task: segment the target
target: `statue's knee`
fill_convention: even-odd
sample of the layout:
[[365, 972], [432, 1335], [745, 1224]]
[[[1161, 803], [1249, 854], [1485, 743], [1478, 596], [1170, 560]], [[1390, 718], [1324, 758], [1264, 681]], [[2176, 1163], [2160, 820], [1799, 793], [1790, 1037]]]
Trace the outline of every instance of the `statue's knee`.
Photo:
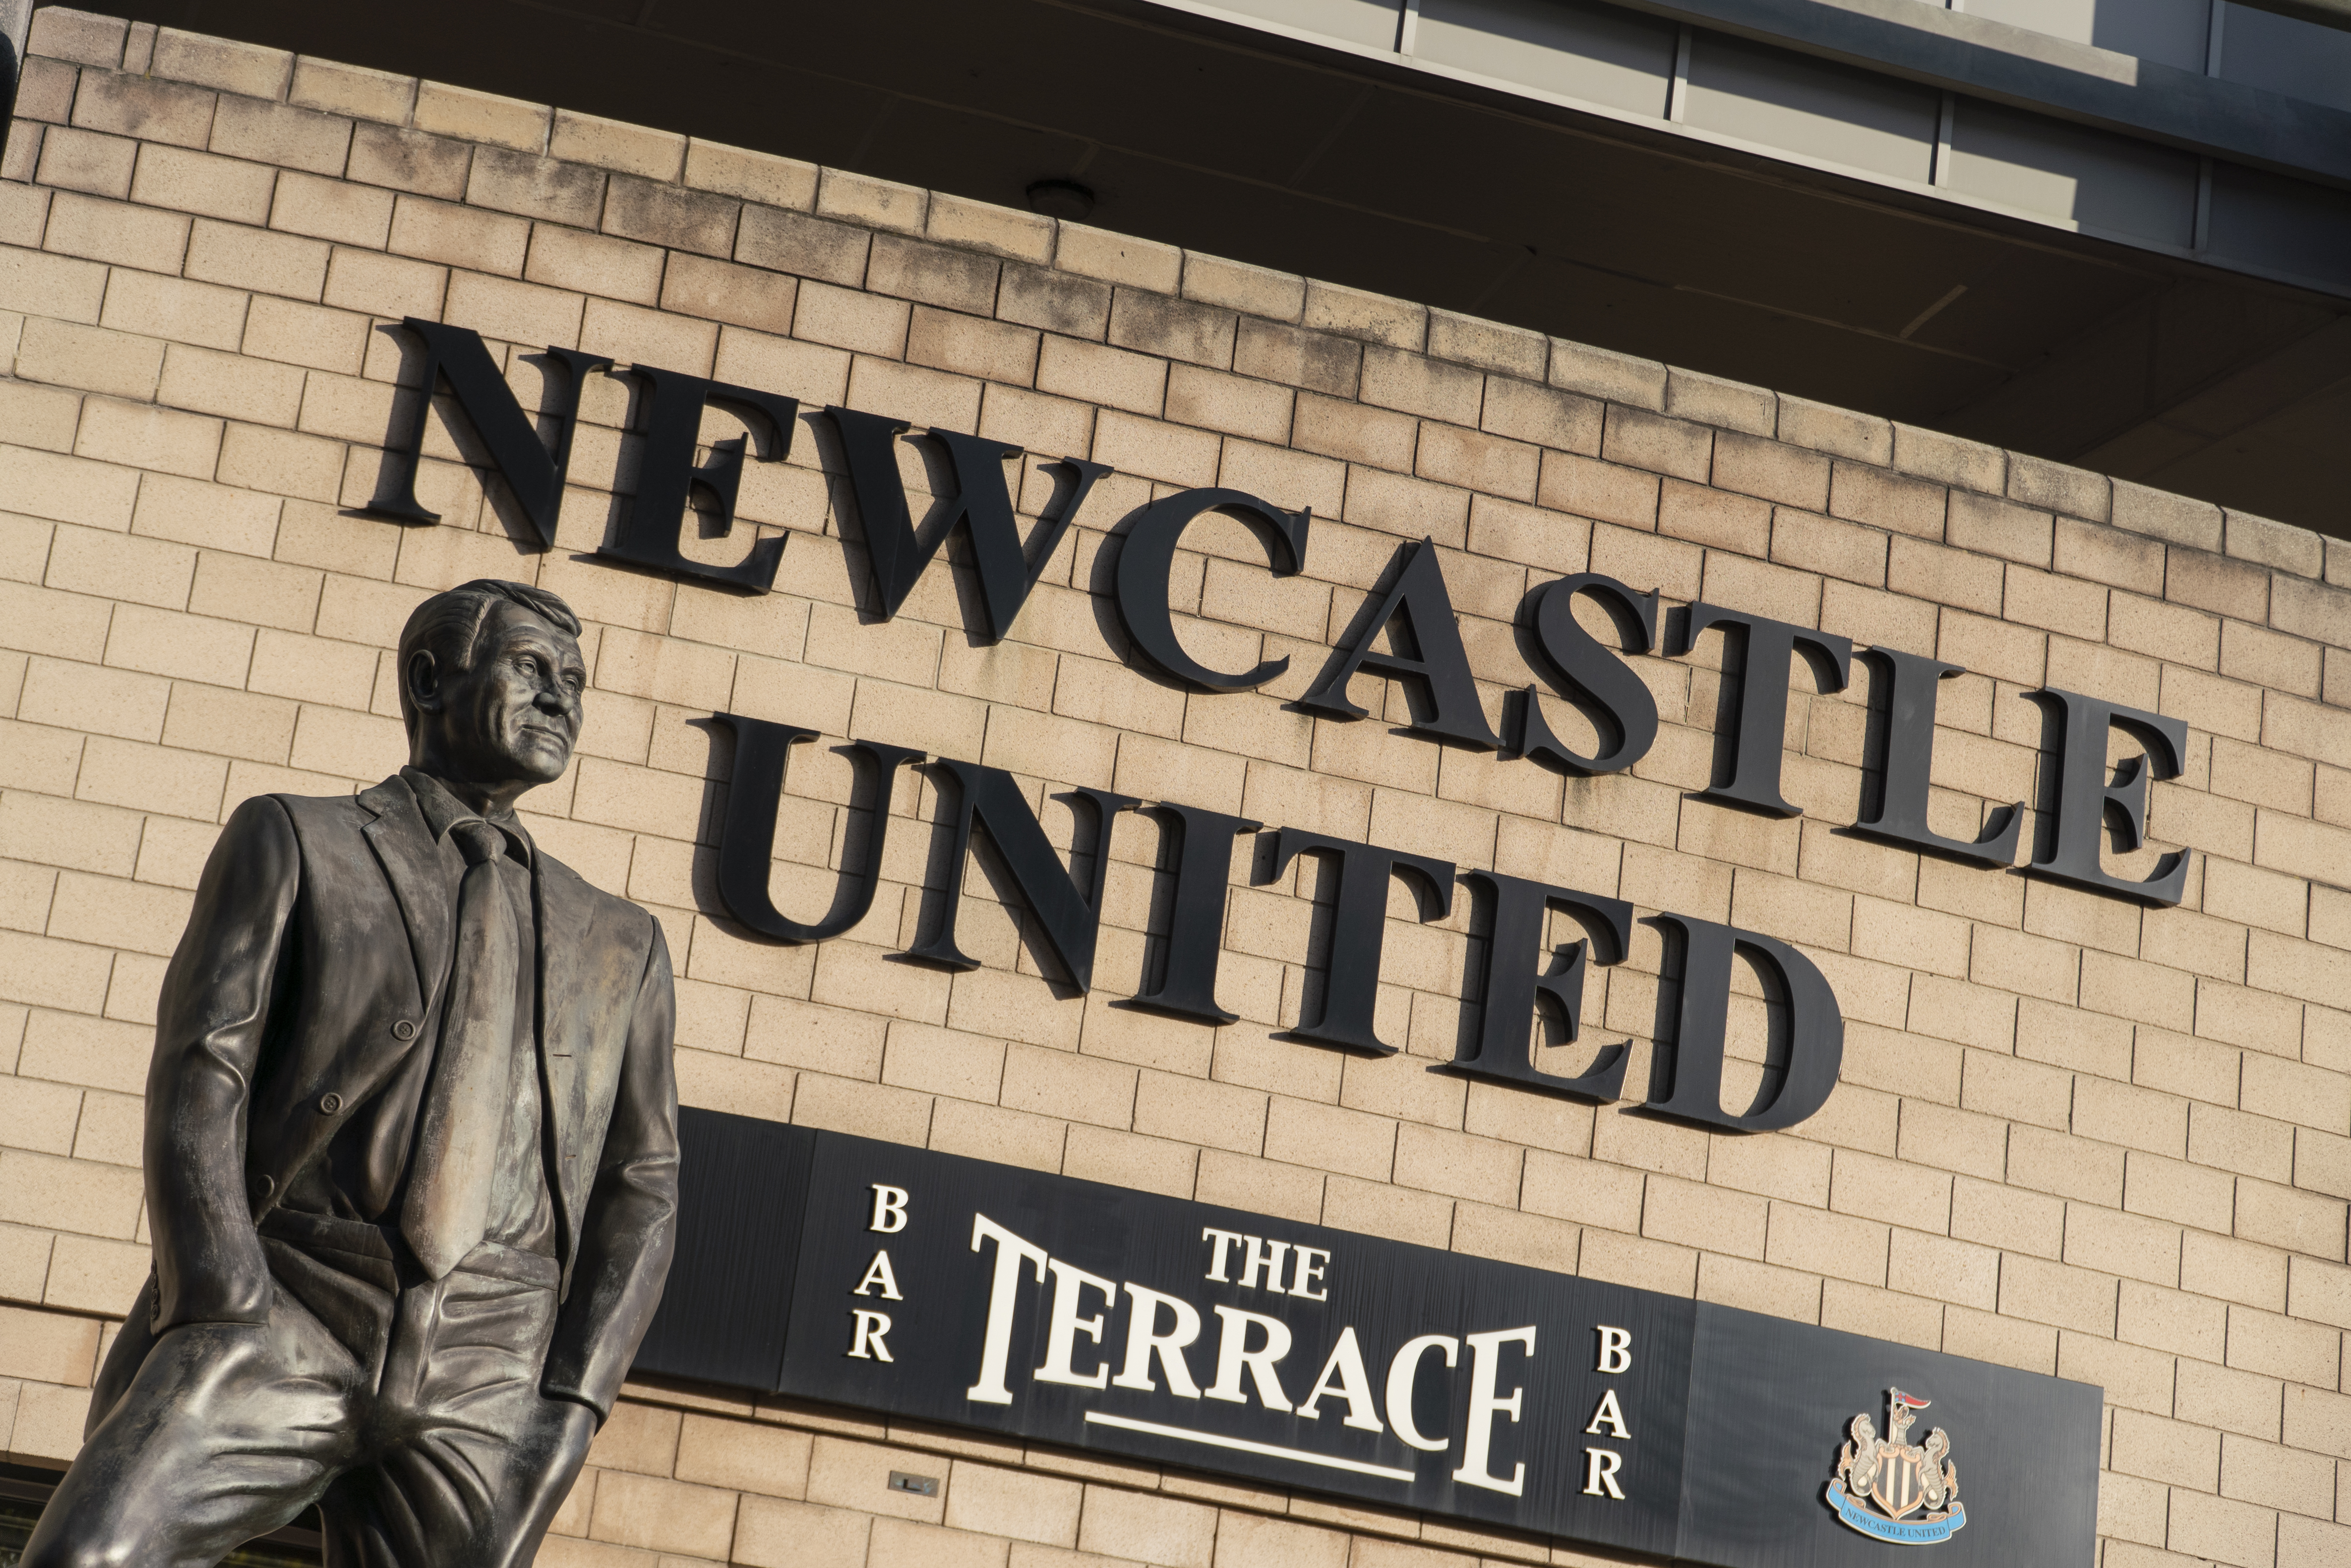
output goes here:
[[19, 1560], [19, 1568], [135, 1568], [140, 1560], [134, 1542], [94, 1538], [61, 1531], [54, 1540], [45, 1540], [37, 1535]]
[[85, 1497], [82, 1507], [62, 1513], [54, 1506], [36, 1528], [17, 1564], [22, 1568], [153, 1568], [154, 1555], [137, 1530], [127, 1527], [120, 1511], [89, 1506]]

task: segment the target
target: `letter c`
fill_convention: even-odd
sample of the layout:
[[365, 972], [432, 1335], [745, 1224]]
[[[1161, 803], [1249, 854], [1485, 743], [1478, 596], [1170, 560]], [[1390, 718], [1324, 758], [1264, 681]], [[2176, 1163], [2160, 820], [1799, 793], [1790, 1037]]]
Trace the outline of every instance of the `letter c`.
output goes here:
[[1209, 670], [1186, 652], [1176, 637], [1168, 597], [1175, 554], [1187, 524], [1205, 512], [1223, 509], [1249, 523], [1268, 547], [1270, 568], [1277, 577], [1295, 575], [1301, 569], [1311, 518], [1311, 509], [1290, 514], [1247, 493], [1221, 487], [1185, 490], [1152, 504], [1139, 515], [1123, 538], [1114, 575], [1114, 597], [1120, 618], [1138, 653], [1163, 674], [1199, 691], [1227, 692], [1254, 689], [1286, 670], [1288, 657], [1264, 661], [1247, 672], [1236, 674]]
[[1411, 1339], [1400, 1348], [1391, 1365], [1386, 1383], [1385, 1407], [1389, 1423], [1398, 1438], [1412, 1448], [1435, 1453], [1449, 1447], [1449, 1438], [1430, 1438], [1421, 1435], [1414, 1422], [1413, 1399], [1420, 1363], [1426, 1351], [1441, 1348], [1447, 1367], [1458, 1366], [1459, 1342], [1450, 1335], [1428, 1334]]

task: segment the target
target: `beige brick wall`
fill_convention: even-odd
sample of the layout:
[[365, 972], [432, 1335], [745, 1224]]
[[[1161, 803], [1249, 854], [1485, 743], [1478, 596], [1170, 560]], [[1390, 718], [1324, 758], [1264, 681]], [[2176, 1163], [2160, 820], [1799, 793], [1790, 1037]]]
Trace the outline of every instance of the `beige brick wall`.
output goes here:
[[[0, 1452], [53, 1465], [74, 1451], [97, 1357], [145, 1271], [139, 1106], [156, 986], [217, 824], [256, 791], [348, 791], [402, 760], [386, 651], [418, 598], [479, 574], [538, 581], [583, 612], [596, 691], [577, 766], [531, 800], [533, 832], [592, 880], [656, 909], [678, 961], [681, 1084], [687, 1101], [1008, 1161], [1738, 1305], [2103, 1385], [2105, 1564], [2351, 1563], [2345, 1199], [2351, 1191], [2351, 560], [2339, 542], [2029, 458], [1447, 313], [868, 178], [347, 66], [54, 9], [39, 13], [0, 192]], [[1431, 852], [1784, 936], [1830, 975], [1849, 1020], [1843, 1085], [1793, 1132], [1734, 1139], [1425, 1072], [1455, 1041], [1469, 912], [1425, 927], [1393, 907], [1380, 1022], [1407, 1054], [1373, 1062], [1271, 1038], [1299, 1015], [1313, 873], [1234, 891], [1221, 995], [1243, 1021], [1218, 1031], [1105, 1008], [1138, 980], [1155, 830], [1122, 821], [1093, 997], [1055, 1000], [1005, 909], [976, 880], [960, 939], [983, 967], [957, 976], [880, 961], [912, 938], [925, 845], [902, 828], [869, 920], [816, 950], [757, 942], [709, 913], [718, 708], [1003, 765], [1037, 791], [1095, 784]], [[1436, 539], [1492, 719], [1524, 673], [1510, 624], [1530, 587], [1583, 568], [1966, 665], [1942, 693], [1936, 824], [1954, 833], [2035, 788], [2044, 680], [2185, 719], [2187, 771], [2153, 791], [2153, 836], [2196, 852], [2184, 905], [2158, 910], [1878, 846], [1836, 832], [1857, 814], [1867, 688], [1791, 698], [1784, 823], [1702, 802], [1721, 693], [1718, 653], [1637, 659], [1666, 726], [1632, 774], [1585, 782], [1291, 709], [1402, 540]], [[402, 357], [386, 326], [411, 313], [478, 328], [528, 398], [548, 342], [1113, 463], [1006, 643], [972, 647], [944, 566], [888, 625], [860, 625], [822, 438], [746, 475], [743, 516], [788, 543], [776, 594], [747, 600], [590, 559], [634, 462], [623, 380], [591, 381], [555, 550], [521, 552], [438, 421], [418, 487], [439, 528], [368, 518]], [[555, 1568], [705, 1563], [1402, 1567], [1598, 1561], [1562, 1546], [819, 1409], [632, 1388], [540, 1560]], [[1225, 483], [1317, 513], [1307, 574], [1276, 582], [1238, 527], [1204, 521], [1178, 564], [1187, 639], [1228, 662], [1290, 654], [1290, 672], [1258, 695], [1185, 697], [1117, 662], [1092, 593], [1105, 526], [1160, 493]], [[841, 838], [846, 765], [817, 748], [796, 760], [778, 833], [778, 897], [820, 908]], [[1647, 1063], [1661, 951], [1649, 926], [1624, 967], [1595, 972], [1588, 1015]], [[890, 1468], [939, 1475], [935, 1501], [884, 1492]], [[1763, 1013], [1751, 998], [1736, 1020], [1752, 1085]], [[1051, 493], [1031, 459], [1019, 493], [1031, 514]]]

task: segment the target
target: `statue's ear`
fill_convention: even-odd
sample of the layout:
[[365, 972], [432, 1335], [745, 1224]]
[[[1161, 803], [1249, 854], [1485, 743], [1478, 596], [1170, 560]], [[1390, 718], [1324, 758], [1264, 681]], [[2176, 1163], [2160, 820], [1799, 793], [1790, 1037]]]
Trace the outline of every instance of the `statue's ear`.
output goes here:
[[413, 651], [402, 670], [402, 679], [412, 703], [419, 709], [427, 710], [437, 709], [442, 692], [442, 682], [436, 659], [429, 649], [420, 648]]

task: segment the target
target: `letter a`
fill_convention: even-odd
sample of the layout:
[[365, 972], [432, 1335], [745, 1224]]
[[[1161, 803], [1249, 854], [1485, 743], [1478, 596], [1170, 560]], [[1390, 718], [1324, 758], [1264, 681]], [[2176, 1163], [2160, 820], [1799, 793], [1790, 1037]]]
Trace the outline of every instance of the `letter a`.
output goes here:
[[904, 1300], [894, 1278], [893, 1271], [886, 1250], [877, 1250], [867, 1270], [852, 1293], [858, 1296], [865, 1296], [878, 1293], [883, 1299], [896, 1301]]
[[1318, 1402], [1328, 1394], [1345, 1399], [1350, 1410], [1343, 1426], [1379, 1432], [1385, 1429], [1378, 1417], [1367, 1371], [1353, 1326], [1344, 1327], [1309, 1396], [1297, 1410], [1299, 1417], [1318, 1418]]
[[[1372, 612], [1352, 647], [1343, 650], [1298, 706], [1345, 721], [1369, 716], [1347, 696], [1348, 680], [1359, 670], [1410, 680], [1426, 701], [1427, 715], [1413, 718], [1411, 732], [1447, 737], [1482, 750], [1497, 750], [1502, 742], [1487, 722], [1432, 538], [1416, 545], [1403, 546], [1400, 569], [1392, 587]], [[1395, 651], [1382, 652], [1373, 645], [1384, 628], [1396, 639], [1398, 618], [1409, 644], [1394, 642]]]

